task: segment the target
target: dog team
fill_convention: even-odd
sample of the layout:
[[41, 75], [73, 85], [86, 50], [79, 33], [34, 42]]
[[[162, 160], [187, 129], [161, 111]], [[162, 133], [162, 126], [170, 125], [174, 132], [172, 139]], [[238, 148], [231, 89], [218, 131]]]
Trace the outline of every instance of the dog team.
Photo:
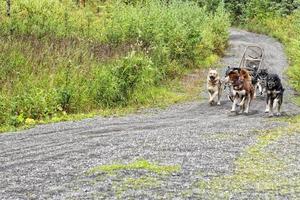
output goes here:
[[283, 95], [284, 89], [281, 83], [281, 81], [278, 75], [269, 73], [267, 69], [254, 70], [250, 70], [246, 68], [240, 68], [232, 67], [228, 66], [225, 73], [225, 77], [221, 79], [216, 69], [210, 69], [207, 76], [207, 89], [209, 96], [209, 104], [212, 105], [217, 101], [217, 105], [221, 105], [220, 99], [223, 91], [227, 86], [229, 89], [229, 93], [228, 98], [233, 102], [231, 112], [237, 112], [237, 107], [241, 108], [240, 109], [240, 113], [248, 114], [251, 102], [256, 96], [257, 88], [260, 95], [266, 94], [266, 106], [265, 113], [269, 113], [270, 116], [273, 116], [273, 110], [278, 117], [281, 114], [280, 111], [283, 100]]

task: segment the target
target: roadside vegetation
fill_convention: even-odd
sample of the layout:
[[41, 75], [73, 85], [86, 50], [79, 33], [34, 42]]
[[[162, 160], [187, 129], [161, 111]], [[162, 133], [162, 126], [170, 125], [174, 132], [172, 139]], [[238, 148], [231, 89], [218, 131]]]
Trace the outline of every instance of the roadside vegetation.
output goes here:
[[[253, 194], [261, 194], [261, 197], [269, 199], [276, 199], [280, 197], [283, 197], [291, 199], [297, 199], [300, 189], [300, 176], [295, 174], [298, 169], [298, 160], [296, 150], [297, 142], [293, 143], [290, 141], [297, 141], [299, 137], [300, 125], [300, 116], [292, 117], [281, 120], [288, 124], [284, 127], [263, 131], [257, 131], [257, 142], [247, 148], [235, 162], [235, 168], [232, 174], [213, 177], [209, 179], [203, 178], [199, 183], [199, 187], [203, 196], [209, 195], [215, 199], [230, 199], [241, 193], [249, 191]], [[288, 147], [293, 146], [292, 149]]]
[[194, 69], [204, 69], [211, 65], [215, 64], [226, 48], [228, 38], [229, 18], [222, 3], [218, 4], [214, 12], [209, 11], [204, 7], [192, 2], [173, 1], [167, 4], [156, 0], [142, 3], [137, 2], [133, 3], [113, 1], [101, 3], [94, 1], [87, 1], [86, 7], [78, 6], [75, 1], [67, 0], [62, 1], [52, 0], [12, 0], [11, 5], [10, 17], [6, 16], [6, 5], [5, 1], [0, 2], [0, 98], [0, 125], [3, 131], [11, 128], [34, 124], [43, 121], [48, 121], [67, 118], [84, 113], [111, 113], [128, 108], [131, 110], [149, 106], [161, 106], [180, 101], [188, 98], [179, 81], [186, 73]]
[[[10, 16], [6, 15], [7, 6], [5, 1], [0, 2], [0, 131], [46, 122], [80, 118], [94, 114], [107, 115], [130, 112], [140, 108], [166, 105], [193, 98], [198, 94], [197, 89], [193, 89], [194, 96], [180, 83], [185, 75], [196, 69], [204, 69], [210, 66], [214, 66], [226, 48], [230, 24], [276, 37], [284, 44], [290, 63], [287, 73], [291, 84], [298, 93], [300, 92], [300, 33], [300, 22], [299, 1], [293, 0], [246, 0], [218, 0], [170, 1], [164, 2], [156, 0], [146, 1], [101, 1], [92, 0], [86, 1], [64, 0], [11, 0]], [[77, 4], [84, 1], [84, 6]], [[194, 88], [200, 87], [194, 84]]]

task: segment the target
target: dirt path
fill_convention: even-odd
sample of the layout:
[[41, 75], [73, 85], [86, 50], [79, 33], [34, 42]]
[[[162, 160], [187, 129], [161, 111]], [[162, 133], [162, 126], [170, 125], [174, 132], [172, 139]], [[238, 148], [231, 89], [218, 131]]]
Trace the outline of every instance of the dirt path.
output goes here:
[[[267, 118], [263, 112], [265, 105], [264, 101], [259, 98], [252, 103], [250, 116], [240, 115], [232, 117], [229, 113], [231, 104], [225, 98], [221, 106], [210, 107], [207, 103], [194, 102], [172, 106], [165, 110], [117, 118], [100, 118], [88, 119], [78, 122], [68, 122], [39, 126], [33, 129], [16, 133], [0, 134], [0, 199], [131, 199], [189, 199], [197, 198], [212, 199], [215, 195], [213, 191], [203, 193], [199, 184], [204, 180], [211, 180], [215, 177], [226, 177], [235, 173], [235, 161], [244, 154], [246, 148], [257, 144], [258, 140], [255, 131], [284, 125], [284, 122], [274, 122]], [[230, 50], [222, 61], [224, 65], [237, 65], [245, 46], [250, 43], [260, 43], [265, 50], [266, 54], [266, 64], [274, 71], [282, 75], [287, 63], [281, 44], [269, 37], [238, 30], [232, 29], [230, 39]], [[85, 173], [92, 167], [105, 164], [124, 163], [131, 163], [138, 159], [143, 159], [159, 165], [165, 165], [180, 166], [180, 170], [172, 173], [163, 175], [145, 170], [122, 170], [111, 174], [101, 173], [97, 175], [92, 175]], [[274, 194], [276, 198], [283, 199], [298, 197], [300, 183], [293, 192], [278, 194], [276, 189], [258, 192], [252, 188], [232, 193], [230, 197], [237, 199], [245, 198], [250, 199], [267, 198], [263, 195]], [[299, 113], [299, 109], [288, 100], [292, 93], [288, 88], [283, 109], [287, 114]], [[282, 155], [297, 156], [297, 146], [300, 142], [300, 138], [295, 136], [291, 150]], [[283, 148], [286, 142], [282, 142], [277, 146], [272, 146], [273, 150]], [[294, 166], [300, 165], [299, 160], [292, 160]], [[293, 174], [299, 173], [299, 168], [293, 167]], [[225, 195], [232, 191], [225, 191]]]

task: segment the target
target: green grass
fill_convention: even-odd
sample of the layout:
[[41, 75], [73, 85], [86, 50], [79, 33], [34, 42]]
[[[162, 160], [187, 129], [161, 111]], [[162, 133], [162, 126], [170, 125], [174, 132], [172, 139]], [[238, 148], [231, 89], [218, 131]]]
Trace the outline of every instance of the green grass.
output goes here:
[[199, 99], [198, 93], [201, 88], [199, 84], [193, 85], [188, 88], [180, 83], [177, 79], [163, 86], [157, 87], [153, 87], [146, 91], [142, 96], [141, 102], [133, 102], [126, 106], [120, 106], [112, 108], [98, 108], [94, 110], [89, 111], [80, 113], [67, 113], [63, 111], [56, 113], [50, 117], [43, 118], [39, 119], [33, 119], [29, 117], [25, 118], [18, 119], [22, 125], [15, 126], [11, 125], [4, 125], [0, 127], [0, 132], [7, 132], [18, 131], [26, 129], [32, 128], [37, 125], [60, 122], [63, 121], [76, 121], [97, 116], [107, 117], [110, 116], [124, 116], [132, 113], [136, 113], [148, 108], [154, 108], [164, 109], [168, 106], [174, 104], [192, 100]]
[[295, 103], [299, 106], [300, 106], [300, 97], [296, 97], [295, 99]]
[[164, 165], [158, 165], [150, 162], [146, 160], [140, 159], [142, 160], [137, 160], [131, 163], [125, 164], [118, 164], [104, 165], [98, 166], [91, 168], [88, 172], [88, 174], [93, 174], [99, 172], [113, 172], [123, 170], [128, 170], [132, 171], [139, 170], [145, 170], [149, 172], [153, 172], [159, 174], [167, 174], [180, 171], [180, 166]]
[[[143, 159], [140, 159], [126, 164], [116, 164], [95, 166], [87, 171], [87, 175], [96, 175], [95, 182], [103, 181], [108, 178], [112, 180], [112, 190], [117, 198], [121, 199], [124, 192], [128, 191], [151, 190], [160, 187], [165, 178], [166, 178], [172, 173], [180, 172], [181, 168], [179, 165], [161, 165], [154, 163], [148, 161]], [[127, 171], [134, 172], [131, 174], [121, 175], [123, 171]], [[135, 172], [144, 171], [146, 174], [141, 175], [138, 173], [135, 174]], [[104, 175], [101, 173], [105, 173]]]
[[160, 183], [156, 178], [145, 176], [137, 178], [127, 178], [123, 181], [122, 185], [127, 188], [138, 190], [140, 190], [150, 188], [159, 187], [160, 185]]
[[[256, 143], [247, 148], [235, 162], [235, 168], [233, 174], [216, 177], [206, 180], [203, 179], [199, 184], [201, 190], [203, 195], [208, 195], [217, 199], [228, 199], [236, 194], [242, 193], [247, 190], [252, 192], [265, 193], [265, 196], [269, 198], [275, 198], [277, 194], [284, 195], [289, 195], [294, 197], [299, 192], [300, 180], [300, 176], [295, 175], [291, 178], [284, 176], [284, 173], [288, 168], [289, 163], [285, 162], [286, 158], [281, 157], [277, 154], [266, 149], [273, 144], [279, 145], [276, 142], [285, 137], [289, 137], [300, 133], [300, 116], [289, 118], [283, 120], [289, 125], [285, 127], [272, 130], [259, 132]], [[280, 148], [280, 151], [284, 151], [288, 146]], [[289, 185], [289, 187], [285, 186]]]
[[143, 177], [134, 178], [128, 177], [130, 178], [125, 178], [120, 182], [114, 184], [113, 188], [115, 192], [117, 197], [120, 199], [122, 199], [122, 194], [127, 191], [130, 190], [138, 191], [139, 190], [150, 190], [161, 186], [161, 180], [160, 182], [157, 178], [148, 176], [141, 176]]
[[59, 1], [37, 0], [15, 0], [12, 5], [11, 18], [5, 17], [5, 2], [0, 2], [0, 85], [0, 130], [12, 130], [37, 123], [54, 122], [60, 120], [76, 119], [94, 112], [103, 116], [113, 113], [125, 113], [147, 107], [161, 107], [195, 97], [188, 91], [184, 91], [184, 87], [178, 86], [181, 78], [193, 69], [204, 69], [216, 63], [227, 46], [229, 22], [228, 16], [225, 12], [222, 3], [214, 14], [191, 2], [175, 1], [167, 5], [159, 1], [152, 1], [148, 3], [132, 5], [114, 1], [103, 3], [92, 2], [85, 8], [78, 8], [72, 0]]

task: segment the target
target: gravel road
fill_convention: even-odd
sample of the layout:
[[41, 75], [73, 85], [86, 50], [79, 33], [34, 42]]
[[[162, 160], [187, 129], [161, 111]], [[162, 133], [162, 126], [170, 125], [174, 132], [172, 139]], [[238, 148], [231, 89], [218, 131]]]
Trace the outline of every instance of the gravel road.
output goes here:
[[[32, 129], [15, 133], [8, 133], [0, 134], [0, 199], [138, 199], [214, 199], [214, 193], [201, 193], [199, 183], [203, 179], [208, 180], [214, 177], [229, 176], [235, 172], [235, 161], [250, 147], [257, 143], [257, 131], [285, 125], [285, 123], [269, 119], [264, 113], [265, 103], [261, 97], [252, 102], [249, 115], [230, 115], [231, 103], [224, 97], [221, 106], [209, 106], [207, 102], [192, 102], [172, 106], [164, 110], [152, 110], [123, 117], [102, 118], [98, 117], [77, 122], [65, 122], [38, 126]], [[222, 65], [237, 66], [246, 45], [253, 43], [259, 43], [264, 49], [266, 54], [265, 65], [282, 77], [284, 70], [288, 65], [282, 45], [274, 39], [266, 36], [235, 29], [230, 29], [230, 47], [222, 61]], [[124, 164], [133, 162], [138, 159], [143, 159], [159, 165], [173, 165], [180, 166], [180, 171], [163, 175], [143, 170], [122, 170], [112, 174], [102, 173], [95, 175], [85, 173], [94, 166], [120, 163]], [[275, 199], [294, 199], [300, 196], [300, 183], [297, 187], [290, 185], [294, 189], [284, 194], [279, 194], [271, 190], [258, 192], [254, 189], [243, 190], [238, 193], [231, 194], [230, 199], [266, 199], [272, 194]], [[300, 109], [291, 102], [292, 92], [284, 81], [284, 87], [287, 88], [284, 101], [283, 110], [286, 115], [299, 114]], [[292, 146], [282, 156], [296, 156], [300, 142], [299, 136], [294, 136]], [[283, 137], [281, 142], [269, 148], [275, 152], [289, 145]], [[288, 173], [299, 175], [299, 159], [291, 161], [295, 167], [290, 169]], [[137, 184], [129, 183], [128, 180], [135, 180]], [[142, 176], [144, 181], [138, 182]]]

